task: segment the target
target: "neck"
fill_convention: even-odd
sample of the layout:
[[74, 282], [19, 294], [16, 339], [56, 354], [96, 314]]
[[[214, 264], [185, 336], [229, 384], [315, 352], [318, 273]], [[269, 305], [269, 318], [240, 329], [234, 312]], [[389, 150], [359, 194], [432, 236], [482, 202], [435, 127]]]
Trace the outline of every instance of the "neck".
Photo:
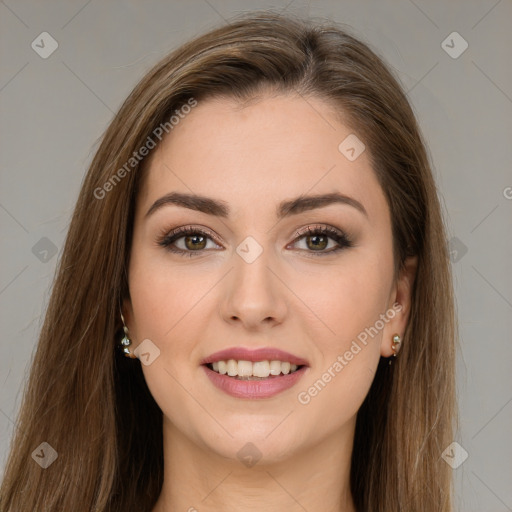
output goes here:
[[255, 511], [276, 512], [284, 510], [291, 512], [317, 511], [328, 512], [355, 512], [349, 484], [350, 476], [350, 461], [352, 450], [355, 421], [345, 425], [343, 432], [337, 431], [320, 443], [306, 448], [283, 461], [265, 461], [265, 456], [250, 467], [239, 460], [225, 458], [206, 448], [199, 446], [164, 419], [164, 481], [161, 493], [153, 512], [222, 512]]

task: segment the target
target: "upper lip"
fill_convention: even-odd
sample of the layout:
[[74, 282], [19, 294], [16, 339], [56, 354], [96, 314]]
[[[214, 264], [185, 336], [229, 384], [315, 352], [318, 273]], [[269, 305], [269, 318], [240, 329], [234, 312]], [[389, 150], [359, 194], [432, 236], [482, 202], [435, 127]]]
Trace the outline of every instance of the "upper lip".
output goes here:
[[242, 347], [232, 347], [214, 353], [203, 359], [200, 364], [204, 365], [210, 363], [221, 361], [226, 361], [230, 359], [239, 360], [244, 360], [254, 362], [268, 360], [270, 361], [277, 360], [284, 362], [289, 362], [298, 366], [309, 364], [306, 360], [294, 355], [276, 348], [269, 347], [254, 349], [249, 349]]

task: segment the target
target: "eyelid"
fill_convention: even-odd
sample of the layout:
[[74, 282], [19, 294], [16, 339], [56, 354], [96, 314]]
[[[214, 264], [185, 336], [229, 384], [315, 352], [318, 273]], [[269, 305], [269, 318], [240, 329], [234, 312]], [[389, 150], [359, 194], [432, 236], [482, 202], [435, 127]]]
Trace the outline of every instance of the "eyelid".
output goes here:
[[158, 236], [158, 240], [167, 239], [172, 237], [178, 235], [186, 236], [189, 232], [198, 233], [203, 233], [211, 237], [213, 241], [219, 245], [221, 245], [216, 234], [208, 228], [198, 225], [193, 225], [191, 224], [178, 227], [170, 230], [166, 229], [161, 230]]
[[301, 229], [296, 231], [295, 235], [296, 237], [294, 241], [299, 237], [318, 231], [325, 231], [329, 233], [336, 234], [340, 236], [346, 236], [346, 234], [341, 230], [330, 225], [322, 224], [311, 224]]

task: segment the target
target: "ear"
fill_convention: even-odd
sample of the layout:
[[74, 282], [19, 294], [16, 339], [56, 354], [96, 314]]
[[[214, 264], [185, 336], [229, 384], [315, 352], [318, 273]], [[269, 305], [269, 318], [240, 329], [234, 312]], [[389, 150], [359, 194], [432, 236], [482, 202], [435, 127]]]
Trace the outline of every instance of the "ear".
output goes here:
[[392, 338], [396, 333], [403, 339], [404, 334], [410, 314], [412, 301], [412, 290], [416, 276], [418, 261], [417, 255], [406, 259], [397, 279], [393, 285], [389, 298], [387, 311], [386, 315], [389, 319], [383, 330], [383, 335], [381, 343], [381, 356], [386, 357], [391, 357], [394, 353], [392, 349]]

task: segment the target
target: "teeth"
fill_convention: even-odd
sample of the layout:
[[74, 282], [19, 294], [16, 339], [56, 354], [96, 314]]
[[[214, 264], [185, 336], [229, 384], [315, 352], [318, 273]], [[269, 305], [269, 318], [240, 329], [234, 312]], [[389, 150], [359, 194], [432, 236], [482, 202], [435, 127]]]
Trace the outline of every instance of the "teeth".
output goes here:
[[281, 374], [285, 375], [296, 371], [298, 366], [289, 362], [284, 362], [276, 360], [269, 361], [267, 360], [254, 362], [243, 360], [237, 360], [232, 359], [225, 361], [220, 361], [212, 363], [213, 370], [223, 375], [227, 373], [227, 376], [245, 378], [250, 377], [267, 378], [271, 375], [276, 376]]
[[231, 359], [227, 361], [227, 375], [232, 377], [238, 375], [238, 366], [237, 361]]
[[270, 372], [270, 365], [269, 361], [258, 361], [260, 362], [256, 362], [252, 363], [252, 372], [253, 376], [265, 378], [269, 376]]
[[238, 361], [238, 376], [242, 377], [251, 376], [253, 375], [253, 363], [249, 361]]
[[273, 375], [279, 375], [281, 372], [281, 362], [279, 361], [270, 361], [270, 374]]

